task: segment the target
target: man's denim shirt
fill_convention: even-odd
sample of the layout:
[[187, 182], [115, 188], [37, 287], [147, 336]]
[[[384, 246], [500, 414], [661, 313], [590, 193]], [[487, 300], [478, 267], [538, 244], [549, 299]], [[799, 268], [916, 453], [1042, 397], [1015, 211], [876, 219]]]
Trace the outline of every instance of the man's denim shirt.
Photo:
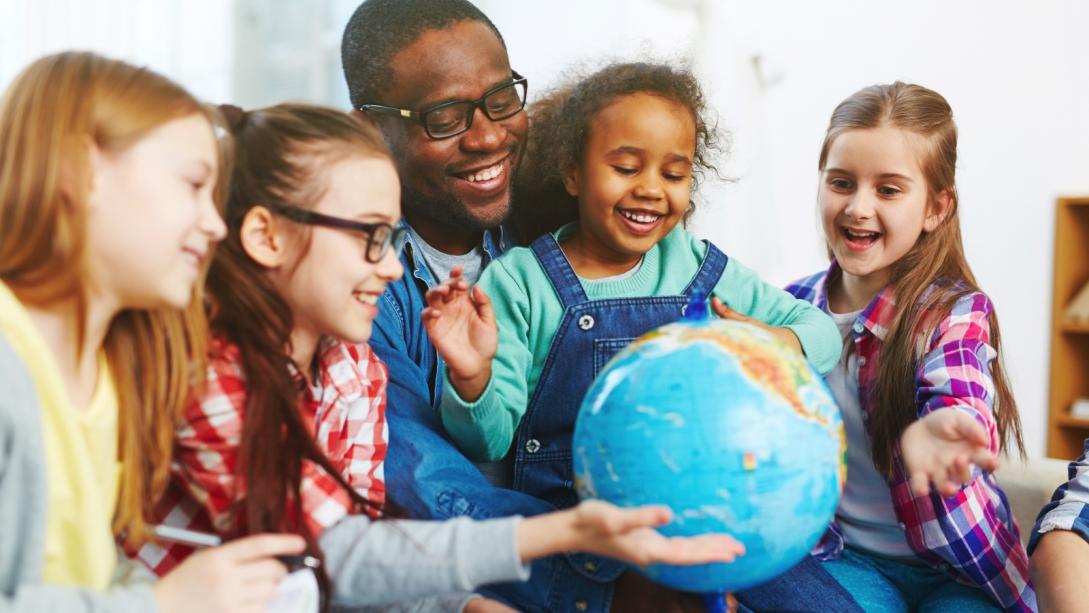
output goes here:
[[[380, 301], [370, 345], [390, 369], [387, 410], [390, 443], [384, 473], [391, 501], [415, 518], [444, 519], [464, 515], [479, 519], [515, 515], [531, 516], [555, 509], [547, 503], [517, 491], [493, 487], [445, 434], [437, 412], [443, 384], [443, 363], [428, 338], [420, 316], [425, 304], [424, 295], [436, 282], [411, 234], [400, 258], [405, 271], [403, 278], [388, 286]], [[621, 564], [577, 553], [534, 561], [529, 582], [496, 586], [480, 591], [506, 601], [523, 611], [608, 611], [613, 589], [612, 582], [624, 568]], [[485, 232], [483, 242], [487, 264], [510, 247], [508, 233], [503, 227]], [[481, 547], [493, 547], [499, 544], [482, 543]]]

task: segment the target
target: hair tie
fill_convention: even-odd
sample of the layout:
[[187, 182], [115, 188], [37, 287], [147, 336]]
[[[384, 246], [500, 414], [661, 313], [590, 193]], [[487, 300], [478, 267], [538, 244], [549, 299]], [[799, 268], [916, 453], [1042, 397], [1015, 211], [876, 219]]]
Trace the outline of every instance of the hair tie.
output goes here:
[[244, 122], [247, 114], [243, 109], [235, 105], [229, 104], [220, 104], [218, 108], [222, 114], [231, 133], [237, 133]]

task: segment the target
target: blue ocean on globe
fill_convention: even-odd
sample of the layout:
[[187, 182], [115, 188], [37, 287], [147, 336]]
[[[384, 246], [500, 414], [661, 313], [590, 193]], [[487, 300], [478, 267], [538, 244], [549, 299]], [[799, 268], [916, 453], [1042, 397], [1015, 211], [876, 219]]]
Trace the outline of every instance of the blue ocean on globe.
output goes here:
[[846, 476], [846, 440], [838, 407], [820, 375], [797, 353], [764, 330], [739, 321], [707, 320], [670, 324], [644, 335], [614, 357], [598, 376], [582, 402], [573, 437], [575, 483], [581, 498], [600, 498], [625, 507], [651, 503], [671, 506], [675, 519], [659, 531], [669, 536], [724, 532], [745, 544], [746, 553], [734, 562], [682, 567], [655, 564], [641, 570], [651, 579], [679, 589], [697, 592], [737, 591], [762, 583], [793, 567], [817, 542], [833, 518]]

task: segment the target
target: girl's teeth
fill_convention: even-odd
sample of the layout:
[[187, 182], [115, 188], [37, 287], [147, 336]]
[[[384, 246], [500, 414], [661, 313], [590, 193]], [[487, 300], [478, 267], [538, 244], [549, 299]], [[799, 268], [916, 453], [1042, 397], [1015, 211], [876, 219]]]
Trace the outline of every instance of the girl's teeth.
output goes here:
[[477, 182], [489, 180], [499, 176], [503, 173], [503, 164], [498, 164], [494, 166], [466, 176], [465, 178], [470, 182]]
[[651, 223], [657, 220], [661, 216], [650, 214], [633, 213], [626, 211], [619, 211], [623, 216], [639, 223]]

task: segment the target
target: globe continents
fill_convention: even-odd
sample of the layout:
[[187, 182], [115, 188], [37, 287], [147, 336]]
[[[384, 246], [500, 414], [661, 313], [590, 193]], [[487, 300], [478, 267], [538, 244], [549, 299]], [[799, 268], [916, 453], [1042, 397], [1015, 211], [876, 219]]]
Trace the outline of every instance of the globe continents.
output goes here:
[[846, 442], [839, 411], [822, 379], [803, 357], [760, 328], [741, 322], [716, 320], [668, 324], [639, 338], [612, 359], [594, 381], [581, 406], [573, 437], [575, 481], [580, 497], [600, 498], [622, 506], [657, 503], [670, 506], [674, 514], [673, 522], [659, 530], [669, 536], [724, 532], [744, 543], [747, 553], [732, 564], [711, 564], [688, 567], [652, 565], [642, 570], [653, 580], [679, 589], [701, 592], [741, 590], [769, 580], [796, 564], [820, 538], [833, 516], [845, 478]]

